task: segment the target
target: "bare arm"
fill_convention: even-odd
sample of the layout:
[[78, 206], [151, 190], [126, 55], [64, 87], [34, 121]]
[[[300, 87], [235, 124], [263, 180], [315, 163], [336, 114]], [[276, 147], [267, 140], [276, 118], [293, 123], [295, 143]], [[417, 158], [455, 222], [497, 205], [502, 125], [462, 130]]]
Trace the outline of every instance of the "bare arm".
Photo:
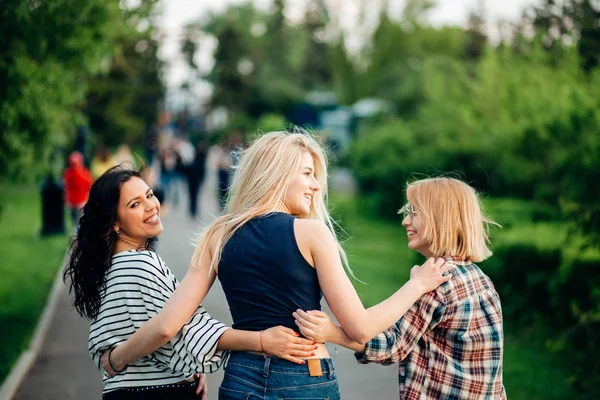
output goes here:
[[262, 332], [253, 332], [230, 329], [223, 333], [217, 345], [217, 349], [230, 350], [264, 352], [279, 357], [298, 364], [306, 364], [301, 358], [307, 358], [313, 355], [316, 348], [314, 341], [300, 338], [299, 334], [288, 328], [281, 326], [277, 326], [266, 330]]
[[307, 311], [299, 310], [293, 313], [296, 325], [298, 326], [301, 333], [306, 337], [317, 342], [322, 343], [328, 342], [337, 344], [360, 353], [364, 353], [366, 346], [351, 339], [340, 326], [335, 324], [325, 312], [315, 310]]
[[308, 243], [321, 288], [329, 306], [349, 338], [359, 343], [365, 343], [373, 337], [388, 328], [404, 315], [416, 300], [423, 294], [434, 289], [451, 278], [442, 274], [447, 270], [443, 259], [436, 261], [430, 258], [423, 266], [412, 269], [418, 269], [414, 274], [411, 270], [411, 279], [394, 294], [382, 302], [366, 310], [363, 305], [348, 277], [343, 269], [336, 242], [332, 234], [323, 222], [311, 220], [298, 220], [296, 234], [302, 243]]

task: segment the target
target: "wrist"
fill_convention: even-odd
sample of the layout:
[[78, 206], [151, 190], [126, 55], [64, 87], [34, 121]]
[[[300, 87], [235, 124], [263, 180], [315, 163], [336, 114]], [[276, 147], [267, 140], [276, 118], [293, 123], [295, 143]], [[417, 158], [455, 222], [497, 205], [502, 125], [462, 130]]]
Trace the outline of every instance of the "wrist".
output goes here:
[[263, 334], [264, 336], [264, 331], [261, 330], [259, 333], [259, 345], [260, 345], [258, 350], [261, 352], [265, 353], [264, 344], [264, 339]]
[[411, 293], [415, 293], [414, 294], [417, 298], [426, 293], [427, 291], [425, 285], [421, 283], [421, 281], [416, 278], [412, 278], [407, 282], [407, 286]]
[[110, 351], [108, 358], [109, 358], [109, 363], [111, 367], [114, 371], [118, 373], [123, 371], [125, 369], [126, 365], [123, 359], [119, 357], [120, 356], [116, 353], [119, 346], [114, 348]]
[[333, 337], [328, 338], [327, 342], [335, 343], [335, 344], [343, 346], [348, 336], [347, 335], [341, 326], [335, 325], [334, 326]]

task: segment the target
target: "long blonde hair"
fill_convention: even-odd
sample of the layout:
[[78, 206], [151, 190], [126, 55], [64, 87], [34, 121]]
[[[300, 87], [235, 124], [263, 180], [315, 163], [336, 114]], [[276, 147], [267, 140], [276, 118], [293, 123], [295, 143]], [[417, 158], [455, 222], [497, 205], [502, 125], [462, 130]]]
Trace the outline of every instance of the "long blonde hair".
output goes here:
[[456, 256], [464, 260], [474, 262], [480, 262], [490, 257], [492, 253], [488, 246], [489, 242], [489, 225], [501, 226], [485, 216], [482, 211], [477, 192], [469, 185], [457, 179], [446, 177], [438, 177], [420, 180], [407, 185], [407, 199], [415, 208], [417, 213], [424, 217], [424, 225], [423, 237], [430, 245], [429, 250], [435, 257], [450, 256]]
[[[200, 236], [198, 245], [192, 258], [192, 265], [198, 266], [207, 254], [212, 254], [209, 271], [213, 271], [220, 261], [223, 247], [238, 229], [250, 220], [257, 216], [275, 212], [283, 202], [287, 189], [298, 173], [301, 166], [301, 159], [303, 152], [307, 152], [312, 156], [315, 167], [315, 177], [322, 189], [315, 192], [312, 201], [309, 214], [300, 217], [323, 221], [330, 229], [336, 240], [343, 265], [352, 276], [352, 272], [349, 267], [347, 257], [336, 236], [334, 222], [328, 213], [327, 172], [327, 158], [321, 145], [308, 132], [292, 133], [283, 131], [267, 133], [257, 139], [243, 152], [239, 166], [235, 170], [228, 199], [225, 208], [225, 214], [210, 224]], [[216, 246], [212, 249], [208, 248], [212, 242]]]

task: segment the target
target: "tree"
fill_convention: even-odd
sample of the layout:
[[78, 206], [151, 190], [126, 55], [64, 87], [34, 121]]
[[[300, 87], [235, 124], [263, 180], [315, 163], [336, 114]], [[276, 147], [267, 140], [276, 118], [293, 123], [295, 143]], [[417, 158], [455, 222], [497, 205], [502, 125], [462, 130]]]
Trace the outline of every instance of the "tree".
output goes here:
[[214, 91], [211, 100], [211, 108], [224, 107], [234, 113], [241, 111], [248, 112], [252, 100], [251, 83], [254, 65], [248, 58], [248, 50], [234, 20], [228, 20], [216, 33], [218, 44], [214, 55], [215, 66], [207, 78], [214, 86]]
[[117, 3], [98, 0], [73, 0], [33, 1], [9, 0], [3, 2], [0, 11], [0, 24], [2, 30], [0, 44], [0, 180], [37, 177], [46, 170], [49, 158], [56, 146], [65, 145], [75, 130], [75, 126], [84, 122], [80, 109], [85, 95], [87, 77], [98, 72], [111, 52], [115, 28], [118, 23], [120, 10]]
[[476, 61], [480, 59], [484, 52], [488, 40], [485, 25], [485, 19], [483, 7], [483, 3], [479, 0], [478, 9], [471, 12], [469, 15], [464, 47], [465, 59], [472, 61]]
[[139, 142], [141, 135], [156, 122], [165, 90], [160, 75], [163, 63], [158, 58], [158, 42], [156, 38], [155, 29], [150, 22], [154, 15], [157, 0], [143, 0], [135, 7], [124, 9], [116, 31], [114, 43], [115, 47], [109, 60], [108, 71], [100, 73], [89, 80], [89, 89], [86, 99], [84, 110], [89, 119], [89, 124], [97, 139], [107, 145], [113, 146], [126, 142]]
[[548, 50], [556, 51], [576, 43], [584, 71], [589, 72], [598, 65], [600, 52], [600, 6], [597, 1], [591, 0], [545, 0], [538, 6], [533, 7], [533, 25], [542, 36], [544, 45]]
[[325, 40], [325, 35], [328, 22], [328, 12], [323, 0], [311, 0], [307, 5], [305, 15], [301, 27], [305, 30], [308, 37], [306, 49], [304, 52], [303, 62], [300, 71], [300, 78], [302, 86], [310, 90], [325, 89], [330, 83], [333, 75], [332, 70], [330, 51], [330, 45]]

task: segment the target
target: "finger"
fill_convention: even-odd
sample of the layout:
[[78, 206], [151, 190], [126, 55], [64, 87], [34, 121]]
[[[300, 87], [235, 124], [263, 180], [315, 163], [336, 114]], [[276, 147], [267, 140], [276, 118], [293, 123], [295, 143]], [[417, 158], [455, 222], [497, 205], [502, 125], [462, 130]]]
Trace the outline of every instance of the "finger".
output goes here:
[[316, 326], [313, 324], [302, 324], [300, 321], [296, 320], [293, 322], [299, 327], [299, 331], [306, 337], [307, 337], [305, 333], [305, 332], [309, 332], [313, 334], [316, 334]]
[[315, 345], [307, 345], [309, 346], [304, 345], [300, 346], [301, 345], [297, 345], [292, 348], [292, 351], [296, 351], [312, 353], [319, 347]]
[[316, 341], [316, 332], [313, 331], [309, 329], [302, 327], [300, 327], [300, 330], [303, 336], [310, 340], [315, 341]]
[[305, 320], [314, 324], [318, 323], [321, 318], [307, 313], [301, 310], [300, 310], [296, 312], [299, 316], [300, 317]]
[[445, 275], [445, 273], [449, 271], [451, 267], [451, 265], [449, 264], [445, 264], [440, 268], [440, 272]]
[[442, 276], [442, 282], [446, 282], [450, 280], [452, 277], [452, 273], [449, 272], [447, 273], [446, 274]]
[[318, 310], [311, 310], [306, 312], [309, 313], [307, 314], [320, 318], [327, 318], [327, 314], [325, 312]]
[[304, 345], [309, 346], [314, 345], [314, 340], [302, 338], [300, 337], [295, 339], [294, 339], [292, 343], [293, 343], [296, 345]]
[[444, 266], [447, 262], [446, 260], [442, 258], [438, 258], [434, 264], [436, 267], [440, 268]]
[[202, 374], [198, 374], [198, 384], [196, 392], [197, 395], [200, 395], [204, 390], [205, 392], [206, 384], [206, 375]]
[[302, 317], [298, 316], [295, 321], [296, 321], [296, 325], [301, 326], [303, 326], [307, 328], [314, 329], [316, 328], [316, 324]]
[[310, 350], [308, 351], [290, 351], [289, 354], [290, 356], [298, 358], [307, 358], [311, 357], [315, 355], [315, 350]]
[[300, 358], [298, 358], [288, 355], [284, 356], [282, 358], [291, 362], [302, 365], [306, 364], [306, 362]]
[[314, 329], [316, 328], [315, 324], [313, 324], [299, 317], [293, 321], [299, 327], [303, 327], [307, 328]]

